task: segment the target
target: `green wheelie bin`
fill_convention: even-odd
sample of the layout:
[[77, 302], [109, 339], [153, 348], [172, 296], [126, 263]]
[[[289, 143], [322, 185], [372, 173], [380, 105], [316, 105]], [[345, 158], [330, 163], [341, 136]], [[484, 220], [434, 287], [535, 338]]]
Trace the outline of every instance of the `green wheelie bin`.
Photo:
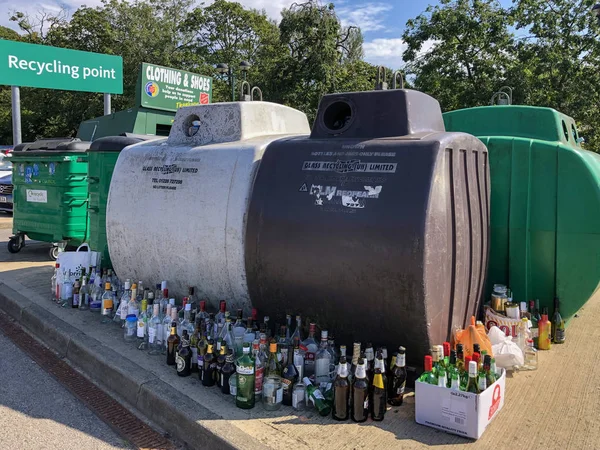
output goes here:
[[50, 251], [50, 258], [56, 260], [59, 250], [58, 245], [78, 245], [86, 241], [88, 230], [87, 197], [88, 193], [87, 173], [88, 169], [88, 155], [86, 151], [91, 143], [77, 139], [65, 138], [54, 138], [16, 145], [10, 158], [13, 163], [13, 173], [12, 177], [14, 188], [13, 236], [9, 239], [8, 250], [12, 253], [18, 253], [25, 244], [25, 237], [54, 244]]
[[88, 209], [89, 217], [89, 245], [92, 250], [101, 252], [102, 256], [101, 261], [102, 268], [112, 268], [107, 242], [106, 231], [106, 209], [109, 190], [113, 171], [121, 150], [128, 146], [150, 139], [159, 138], [159, 136], [139, 135], [124, 133], [123, 135], [103, 137], [94, 141], [88, 150], [89, 168], [87, 177], [89, 197]]
[[444, 113], [446, 131], [459, 131], [476, 135], [488, 147], [491, 185], [490, 216], [490, 246], [487, 288], [488, 299], [494, 283], [511, 286], [514, 301], [540, 300], [541, 307], [547, 307], [552, 314], [554, 297], [560, 297], [560, 312], [565, 319], [572, 317], [591, 296], [600, 285], [600, 158], [598, 154], [582, 149], [580, 136], [573, 119], [551, 108], [506, 104], [465, 109]]

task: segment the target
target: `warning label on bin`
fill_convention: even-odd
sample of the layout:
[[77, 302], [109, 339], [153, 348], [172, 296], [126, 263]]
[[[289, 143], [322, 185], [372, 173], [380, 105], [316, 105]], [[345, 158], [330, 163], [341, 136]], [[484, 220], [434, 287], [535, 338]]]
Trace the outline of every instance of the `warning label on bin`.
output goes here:
[[396, 173], [397, 163], [386, 163], [364, 162], [358, 159], [353, 160], [348, 160], [344, 161], [340, 160], [334, 161], [304, 161], [303, 164], [302, 170], [307, 171], [328, 171], [340, 173], [351, 173], [355, 172], [372, 173]]
[[45, 190], [33, 190], [27, 189], [26, 192], [26, 198], [27, 202], [46, 203], [47, 203], [47, 191]]

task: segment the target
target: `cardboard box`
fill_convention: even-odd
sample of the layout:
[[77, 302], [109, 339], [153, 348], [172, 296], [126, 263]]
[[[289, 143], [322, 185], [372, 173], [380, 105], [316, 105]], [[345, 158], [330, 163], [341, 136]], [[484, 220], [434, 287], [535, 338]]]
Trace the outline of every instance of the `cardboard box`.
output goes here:
[[417, 381], [415, 385], [416, 419], [417, 423], [442, 430], [449, 433], [476, 439], [480, 438], [487, 426], [504, 406], [506, 371], [502, 369], [499, 379], [479, 395], [471, 393], [453, 390]]

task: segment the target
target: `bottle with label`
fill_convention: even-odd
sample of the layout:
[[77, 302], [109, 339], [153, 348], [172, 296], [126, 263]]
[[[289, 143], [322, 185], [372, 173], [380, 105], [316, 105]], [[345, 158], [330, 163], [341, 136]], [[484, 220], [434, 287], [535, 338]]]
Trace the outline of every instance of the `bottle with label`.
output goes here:
[[170, 334], [171, 318], [171, 311], [172, 307], [169, 303], [165, 307], [165, 312], [164, 316], [162, 320], [162, 339], [163, 347], [161, 352], [163, 355], [166, 354], [167, 345], [167, 341]]
[[192, 352], [191, 372], [194, 373], [198, 372], [198, 353], [197, 349], [198, 343], [200, 336], [200, 327], [201, 327], [199, 318], [195, 322], [194, 330], [190, 337], [190, 348]]
[[330, 405], [326, 402], [323, 394], [319, 388], [313, 385], [308, 377], [303, 378], [303, 384], [305, 385], [307, 401], [307, 403], [309, 399], [313, 404], [321, 416], [326, 416], [331, 413], [331, 409]]
[[[433, 372], [433, 358], [429, 355], [425, 355], [424, 360], [424, 371], [419, 378], [418, 381], [426, 383], [431, 384], [437, 385], [437, 376]], [[399, 354], [397, 358], [400, 356]]]
[[87, 276], [83, 275], [82, 278], [80, 292], [80, 299], [79, 310], [89, 310], [90, 298], [90, 286], [87, 280]]
[[221, 383], [221, 371], [226, 362], [227, 350], [228, 350], [225, 341], [218, 341], [219, 345], [218, 346], [218, 351], [216, 369], [215, 377], [216, 379], [216, 385], [220, 388], [222, 388]]
[[71, 307], [74, 308], [79, 308], [80, 302], [80, 284], [79, 279], [76, 279], [76, 280], [73, 287], [73, 294], [71, 302]]
[[202, 385], [209, 387], [214, 386], [216, 381], [216, 374], [215, 374], [217, 362], [216, 361], [216, 357], [213, 350], [214, 342], [211, 338], [208, 343], [206, 354], [204, 356], [202, 376]]
[[487, 379], [487, 375], [483, 365], [482, 364], [479, 368], [477, 380], [478, 384], [479, 391], [482, 392], [486, 390], [488, 386]]
[[101, 312], [102, 306], [102, 297], [103, 293], [101, 281], [101, 277], [99, 273], [97, 273], [94, 279], [94, 283], [90, 287], [90, 312]]
[[447, 387], [447, 379], [446, 370], [443, 366], [439, 366], [438, 370], [437, 381], [437, 386], [440, 387]]
[[137, 284], [133, 283], [131, 291], [130, 293], [130, 297], [129, 301], [127, 305], [127, 314], [130, 315], [135, 315], [137, 319], [138, 316], [139, 318], [140, 312], [140, 305], [137, 300]]
[[228, 395], [231, 393], [230, 388], [230, 377], [235, 374], [234, 355], [232, 350], [230, 349], [225, 359], [225, 363], [221, 369], [220, 374], [220, 378], [221, 392]]
[[305, 353], [304, 372], [305, 377], [309, 378], [314, 376], [315, 372], [315, 356], [319, 348], [316, 341], [314, 337], [316, 332], [316, 324], [311, 322], [309, 329], [309, 335], [302, 343], [302, 347]]
[[202, 381], [204, 368], [204, 357], [206, 354], [208, 347], [208, 340], [206, 336], [206, 330], [202, 325], [200, 328], [200, 334], [197, 345], [197, 360], [198, 372], [199, 380]]
[[565, 334], [565, 324], [559, 310], [559, 298], [555, 296], [554, 303], [554, 308], [555, 308], [552, 320], [552, 329], [551, 333], [553, 341], [553, 343], [558, 344], [564, 343], [566, 339]]
[[226, 303], [225, 299], [220, 301], [219, 311], [215, 317], [215, 336], [218, 336], [219, 339], [223, 339], [224, 335], [221, 334], [226, 322]]
[[322, 388], [324, 384], [331, 382], [330, 373], [331, 355], [328, 349], [328, 332], [325, 330], [321, 330], [321, 342], [319, 351], [315, 354], [315, 385], [316, 385]]
[[458, 372], [453, 372], [451, 375], [450, 385], [450, 389], [452, 390], [459, 391], [461, 390], [460, 385], [460, 381], [459, 377]]
[[450, 356], [448, 362], [446, 375], [447, 377], [447, 387], [450, 388], [450, 386], [453, 376], [454, 372], [458, 374], [457, 363], [457, 357], [456, 350], [451, 350], [450, 352]]
[[374, 366], [374, 370], [373, 383], [370, 390], [370, 400], [369, 398], [371, 416], [373, 421], [382, 421], [385, 415], [387, 406], [387, 395], [383, 363], [381, 357], [381, 352], [379, 351], [376, 358]]
[[141, 305], [141, 312], [138, 318], [137, 323], [137, 332], [138, 350], [147, 350], [147, 331], [149, 319], [151, 313], [147, 304], [147, 299], [143, 299]]
[[[495, 383], [497, 379], [496, 374], [491, 369], [491, 359], [492, 359], [490, 355], [486, 355], [484, 358], [484, 362], [483, 369], [485, 374], [486, 380], [486, 386], [488, 387]], [[533, 341], [530, 338], [529, 341]]]
[[255, 374], [254, 361], [250, 354], [250, 346], [247, 344], [243, 346], [242, 355], [237, 361], [236, 368], [236, 406], [243, 409], [250, 409], [254, 407], [255, 403], [255, 382], [254, 378]]
[[298, 372], [298, 379], [302, 381], [304, 373], [304, 368], [305, 354], [300, 345], [300, 338], [297, 336], [295, 336], [293, 342], [294, 340], [293, 355], [293, 362]]
[[342, 355], [339, 362], [337, 372], [336, 378], [333, 384], [333, 402], [332, 415], [333, 419], [340, 421], [348, 420], [349, 416], [350, 390], [350, 384], [348, 380], [348, 366], [346, 356]]
[[71, 304], [73, 292], [73, 284], [70, 278], [69, 271], [65, 269], [62, 276], [62, 283], [60, 291], [61, 291], [61, 306], [63, 307], [70, 306]]
[[102, 297], [101, 302], [101, 313], [103, 318], [102, 323], [112, 323], [112, 317], [114, 302], [114, 296], [111, 287], [111, 285], [108, 281], [105, 285], [105, 291]]
[[256, 339], [256, 335], [254, 330], [253, 327], [253, 321], [252, 317], [248, 317], [247, 319], [247, 323], [243, 338], [243, 343], [247, 343], [252, 344], [255, 339]]
[[366, 372], [366, 361], [360, 357], [356, 370], [354, 379], [352, 385], [351, 416], [352, 421], [360, 423], [367, 421], [369, 410], [369, 383]]
[[374, 373], [374, 366], [375, 356], [373, 347], [371, 343], [367, 343], [364, 354], [366, 359], [366, 372], [370, 387], [372, 385]]
[[128, 314], [128, 305], [131, 295], [131, 286], [130, 281], [131, 280], [127, 279], [124, 284], [124, 292], [121, 297], [118, 307], [117, 307], [114, 320], [122, 326], [125, 326], [125, 321]]
[[[470, 361], [468, 368], [468, 375], [469, 375], [466, 387], [466, 392], [478, 394], [481, 392], [478, 381], [478, 364], [474, 361]], [[485, 376], [484, 379], [485, 381]]]
[[361, 351], [361, 343], [359, 342], [354, 342], [353, 345], [353, 350], [352, 359], [351, 370], [349, 374], [349, 381], [352, 382], [358, 365], [358, 361], [360, 357]]
[[288, 349], [287, 364], [283, 370], [282, 378], [283, 388], [283, 397], [282, 404], [288, 406], [292, 406], [293, 394], [293, 388], [300, 378], [298, 371], [294, 362], [294, 348], [290, 347]]
[[266, 410], [277, 410], [281, 408], [283, 397], [283, 387], [281, 377], [282, 372], [280, 364], [277, 357], [277, 344], [273, 341], [270, 345], [270, 352], [268, 361], [266, 366], [262, 392], [262, 399], [263, 405]]
[[[252, 350], [251, 354], [255, 365], [254, 375], [255, 385], [255, 399], [260, 399], [261, 395], [262, 397], [265, 368], [268, 358], [261, 350], [260, 344], [258, 340], [254, 340], [252, 344]], [[266, 343], [266, 336], [264, 340]]]
[[180, 339], [177, 333], [177, 323], [174, 319], [171, 324], [171, 329], [170, 334], [167, 340], [167, 365], [176, 366], [176, 356], [178, 345], [179, 347]]
[[302, 330], [301, 332], [302, 324], [302, 320], [300, 315], [296, 315], [295, 319], [296, 323], [294, 332], [293, 333], [290, 337], [290, 342], [291, 340], [292, 344], [297, 337], [299, 342], [302, 342]]
[[136, 340], [136, 336], [137, 318], [133, 315], [127, 315], [123, 329], [124, 335], [124, 340], [128, 342], [132, 342]]
[[187, 330], [183, 330], [180, 349], [176, 356], [176, 367], [178, 375], [184, 377], [191, 375], [191, 363], [192, 353], [190, 349], [190, 338], [188, 334]]
[[163, 346], [163, 341], [162, 324], [159, 316], [160, 310], [160, 305], [156, 303], [152, 305], [153, 309], [153, 314], [148, 327], [148, 353], [153, 356], [161, 354]]
[[403, 397], [404, 395], [407, 377], [405, 348], [401, 346], [395, 360], [396, 365], [393, 369], [390, 377], [389, 388], [388, 403], [393, 406], [401, 406], [403, 403]]

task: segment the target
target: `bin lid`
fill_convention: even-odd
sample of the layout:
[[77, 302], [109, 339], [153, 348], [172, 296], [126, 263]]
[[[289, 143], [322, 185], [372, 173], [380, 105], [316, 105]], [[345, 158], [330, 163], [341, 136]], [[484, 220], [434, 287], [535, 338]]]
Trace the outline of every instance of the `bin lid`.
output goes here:
[[130, 145], [149, 140], [156, 139], [166, 139], [161, 136], [147, 135], [143, 135], [128, 133], [123, 133], [118, 136], [106, 136], [93, 141], [88, 151], [97, 151], [106, 152], [110, 151], [115, 152], [119, 152], [126, 147]]
[[21, 152], [27, 152], [27, 154], [47, 154], [48, 151], [71, 152], [85, 152], [89, 147], [91, 142], [83, 141], [77, 138], [66, 138], [47, 138], [39, 139], [33, 142], [19, 144], [13, 149], [13, 153], [18, 154]]

